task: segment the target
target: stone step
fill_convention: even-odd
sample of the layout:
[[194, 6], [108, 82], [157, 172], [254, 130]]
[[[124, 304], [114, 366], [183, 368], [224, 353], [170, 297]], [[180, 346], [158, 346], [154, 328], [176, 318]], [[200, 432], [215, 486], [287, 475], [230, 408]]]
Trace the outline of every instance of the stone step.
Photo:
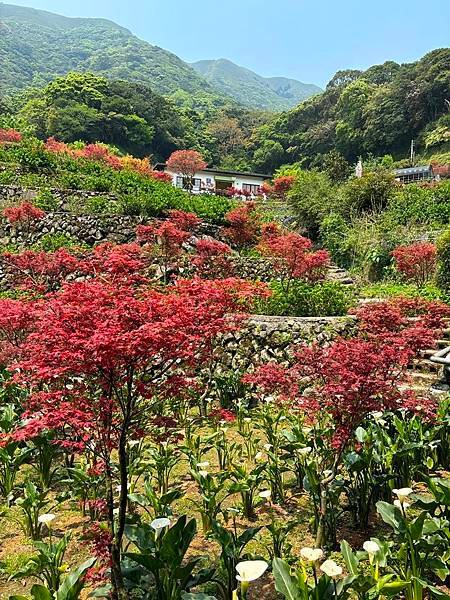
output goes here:
[[410, 371], [409, 374], [412, 382], [419, 383], [419, 382], [426, 386], [430, 387], [434, 384], [439, 381], [437, 373], [433, 372], [434, 373], [426, 372], [414, 371]]
[[438, 373], [442, 371], [442, 366], [429, 360], [425, 358], [415, 358], [412, 362], [410, 369], [416, 371], [429, 373], [430, 372]]

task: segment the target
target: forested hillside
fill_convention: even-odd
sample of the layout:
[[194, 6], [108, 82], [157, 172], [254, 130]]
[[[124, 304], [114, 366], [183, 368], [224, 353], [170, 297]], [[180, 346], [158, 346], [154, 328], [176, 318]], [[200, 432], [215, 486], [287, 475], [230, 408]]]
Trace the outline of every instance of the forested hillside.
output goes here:
[[320, 164], [321, 157], [332, 149], [336, 149], [349, 160], [355, 161], [358, 156], [392, 154], [397, 157], [403, 156], [413, 138], [420, 150], [428, 149], [449, 139], [450, 108], [450, 48], [433, 50], [417, 62], [401, 65], [391, 61], [371, 67], [367, 71], [347, 70], [337, 72], [328, 84], [324, 93], [307, 100], [294, 109], [274, 118], [270, 125], [264, 126], [259, 133], [259, 142], [252, 161], [260, 168], [276, 167], [284, 163], [302, 162], [307, 165]]
[[[66, 74], [71, 71], [89, 72], [115, 79], [125, 80], [150, 86], [158, 93], [172, 96], [178, 105], [204, 109], [218, 108], [237, 101], [251, 108], [280, 110], [292, 107], [301, 100], [319, 91], [318, 87], [282, 77], [266, 79], [226, 60], [219, 71], [205, 73], [197, 64], [195, 69], [174, 54], [138, 38], [125, 28], [105, 19], [71, 18], [40, 10], [0, 3], [0, 90], [4, 93], [18, 90], [31, 86], [41, 87], [57, 76]], [[208, 63], [215, 61], [200, 61]]]
[[173, 150], [183, 148], [197, 148], [210, 164], [238, 168], [248, 168], [253, 132], [269, 119], [265, 113], [252, 111], [233, 104], [225, 105], [221, 108], [205, 107], [201, 110], [177, 105], [172, 99], [164, 97], [143, 84], [108, 79], [89, 73], [72, 72], [65, 76], [56, 78], [42, 89], [30, 88], [12, 98], [0, 97], [0, 127], [13, 127], [34, 135], [43, 140], [52, 137], [64, 142], [104, 142], [114, 146], [124, 153], [131, 153], [140, 157], [151, 156], [154, 161], [166, 159]]
[[318, 86], [311, 84], [306, 84], [296, 80], [282, 77], [273, 77], [269, 78], [263, 77], [248, 69], [237, 65], [226, 59], [202, 60], [192, 64], [193, 68], [206, 78], [208, 82], [218, 90], [232, 97], [245, 106], [279, 111], [291, 108], [303, 100], [322, 91]]
[[159, 93], [168, 94], [181, 90], [193, 95], [209, 93], [216, 95], [201, 76], [185, 62], [170, 52], [139, 39], [126, 29], [110, 21], [102, 19], [69, 18], [43, 11], [0, 3], [0, 90], [17, 90], [29, 86], [42, 86], [55, 77], [74, 70], [94, 72], [115, 79], [122, 79], [150, 85]]

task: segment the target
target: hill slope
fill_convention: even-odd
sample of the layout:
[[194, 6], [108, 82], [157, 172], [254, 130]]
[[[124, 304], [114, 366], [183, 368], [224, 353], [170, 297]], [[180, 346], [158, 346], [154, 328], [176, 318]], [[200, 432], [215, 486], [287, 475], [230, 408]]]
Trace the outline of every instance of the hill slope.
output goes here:
[[264, 109], [277, 110], [282, 110], [291, 108], [303, 100], [322, 91], [319, 87], [313, 84], [306, 84], [296, 80], [280, 77], [265, 78], [248, 69], [241, 67], [226, 59], [202, 60], [190, 65], [207, 80], [214, 88], [234, 98], [243, 105]]
[[70, 18], [44, 11], [0, 3], [0, 91], [15, 91], [31, 85], [40, 86], [57, 76], [72, 71], [89, 71], [115, 79], [122, 79], [147, 84], [162, 94], [170, 94], [179, 89], [192, 93], [215, 92], [196, 71], [174, 54], [139, 39], [126, 29], [108, 20], [87, 18]]
[[359, 156], [392, 154], [397, 157], [405, 156], [409, 149], [411, 140], [414, 139], [418, 150], [439, 148], [439, 144], [447, 141], [450, 134], [450, 114], [448, 110], [448, 100], [450, 96], [450, 47], [431, 51], [418, 61], [407, 64], [398, 64], [392, 61], [370, 67], [365, 71], [350, 70], [338, 71], [328, 84], [324, 93], [307, 100], [295, 108], [275, 117], [259, 136], [259, 145], [254, 154], [254, 168], [259, 169], [275, 168], [281, 164], [301, 161], [303, 165], [320, 165], [321, 157], [332, 150], [337, 150], [348, 160], [355, 162]]

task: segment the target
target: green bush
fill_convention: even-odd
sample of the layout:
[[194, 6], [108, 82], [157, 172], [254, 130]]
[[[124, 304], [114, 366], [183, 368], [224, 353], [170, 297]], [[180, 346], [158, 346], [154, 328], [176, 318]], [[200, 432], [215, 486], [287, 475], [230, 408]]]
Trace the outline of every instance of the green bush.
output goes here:
[[437, 245], [438, 258], [437, 281], [439, 288], [448, 296], [450, 296], [450, 227], [439, 239]]
[[26, 138], [21, 144], [12, 146], [11, 154], [14, 160], [23, 168], [32, 172], [46, 171], [50, 171], [54, 169], [57, 161], [54, 155], [44, 150], [44, 144], [35, 138]]
[[37, 196], [34, 201], [34, 204], [46, 212], [52, 212], [58, 210], [59, 206], [58, 201], [54, 194], [53, 194], [49, 188], [44, 188], [39, 191]]
[[362, 287], [360, 291], [360, 296], [367, 298], [389, 298], [399, 296], [411, 298], [420, 297], [430, 300], [440, 300], [447, 301], [448, 299], [442, 291], [433, 284], [430, 283], [420, 288], [412, 284], [407, 284], [388, 281], [376, 283]]
[[84, 246], [86, 245], [82, 244], [77, 240], [65, 234], [61, 233], [49, 233], [41, 237], [39, 241], [34, 247], [38, 250], [43, 250], [47, 252], [53, 252], [63, 247], [68, 248]]
[[279, 281], [272, 281], [269, 285], [272, 294], [270, 298], [258, 302], [255, 312], [262, 314], [286, 316], [312, 317], [327, 316], [338, 316], [346, 314], [355, 301], [354, 290], [338, 282], [324, 282], [310, 283], [302, 281], [292, 281], [288, 295], [283, 289]]
[[440, 225], [450, 223], [450, 182], [447, 181], [432, 187], [426, 187], [419, 185], [411, 185], [405, 186], [395, 193], [388, 204], [387, 211], [395, 222], [402, 225], [409, 225], [412, 223], [423, 223]]

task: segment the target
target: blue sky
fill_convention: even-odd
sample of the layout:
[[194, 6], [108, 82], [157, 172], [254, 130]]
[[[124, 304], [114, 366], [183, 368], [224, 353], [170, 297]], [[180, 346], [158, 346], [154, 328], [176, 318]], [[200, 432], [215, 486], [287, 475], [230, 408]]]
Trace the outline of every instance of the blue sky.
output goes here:
[[416, 60], [431, 49], [450, 45], [450, 0], [78, 0], [74, 1], [58, 0], [6, 0], [12, 3], [48, 10], [69, 16], [102, 17], [110, 19], [128, 28], [139, 37], [173, 52], [187, 61], [224, 57], [266, 76], [287, 76], [324, 86], [337, 70], [347, 68], [363, 68], [389, 60], [408, 62]]

